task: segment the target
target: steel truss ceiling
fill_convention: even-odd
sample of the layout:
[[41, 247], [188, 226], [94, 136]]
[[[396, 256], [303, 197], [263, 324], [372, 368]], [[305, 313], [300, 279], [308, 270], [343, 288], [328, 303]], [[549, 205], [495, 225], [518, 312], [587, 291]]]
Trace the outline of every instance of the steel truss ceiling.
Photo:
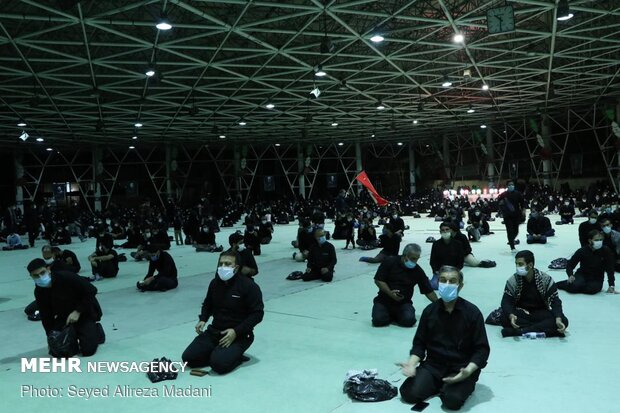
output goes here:
[[[537, 112], [566, 113], [566, 108], [592, 104], [620, 96], [620, 3], [616, 0], [569, 2], [575, 18], [557, 23], [555, 0], [434, 0], [430, 1], [370, 0], [205, 1], [201, 0], [153, 0], [131, 1], [3, 0], [0, 18], [0, 142], [14, 144], [22, 129], [57, 146], [86, 142], [130, 145], [137, 118], [145, 125], [137, 131], [141, 143], [169, 141], [208, 143], [224, 135], [231, 142], [327, 141], [423, 138], [462, 133], [485, 124], [518, 122]], [[488, 35], [486, 25], [486, 10], [506, 4], [513, 4], [517, 23], [513, 33]], [[171, 31], [159, 31], [153, 26], [163, 8], [174, 26]], [[334, 46], [333, 53], [320, 53], [325, 33]], [[386, 41], [376, 44], [368, 39], [375, 29], [381, 30]], [[159, 74], [148, 79], [143, 72], [152, 61]], [[465, 44], [455, 44], [450, 40], [457, 30], [465, 35]], [[441, 86], [443, 75], [448, 75], [455, 84], [450, 89]], [[315, 78], [314, 69], [320, 63], [328, 76]], [[316, 86], [322, 91], [318, 99], [310, 99], [310, 91]], [[29, 125], [25, 128], [15, 126], [20, 118]], [[382, 111], [375, 109], [379, 100], [387, 107]], [[471, 79], [463, 78], [465, 68], [471, 71]], [[272, 111], [264, 107], [268, 101], [276, 105]], [[490, 86], [488, 93], [481, 90], [483, 82]]]

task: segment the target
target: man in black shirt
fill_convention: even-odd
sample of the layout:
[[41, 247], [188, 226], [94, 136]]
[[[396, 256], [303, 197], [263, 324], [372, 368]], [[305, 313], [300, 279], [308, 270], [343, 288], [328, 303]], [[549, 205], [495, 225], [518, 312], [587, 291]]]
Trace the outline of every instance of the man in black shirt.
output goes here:
[[393, 227], [389, 223], [384, 225], [382, 236], [379, 236], [379, 242], [382, 249], [375, 257], [360, 257], [359, 261], [370, 263], [379, 263], [389, 256], [399, 256], [400, 244], [402, 237], [399, 233], [395, 232]]
[[244, 236], [239, 232], [235, 232], [230, 235], [229, 238], [230, 249], [228, 250], [238, 254], [240, 260], [239, 263], [239, 273], [252, 278], [258, 274], [258, 267], [252, 251], [244, 246]]
[[574, 219], [575, 211], [574, 207], [571, 203], [569, 198], [565, 198], [563, 205], [559, 207], [559, 212], [561, 219], [560, 224], [574, 224]]
[[441, 238], [433, 242], [431, 252], [430, 263], [433, 273], [433, 277], [431, 281], [431, 286], [436, 290], [439, 276], [439, 270], [442, 266], [447, 265], [455, 267], [460, 270], [463, 268], [464, 262], [465, 252], [461, 242], [453, 238], [454, 232], [450, 223], [446, 222], [440, 224], [440, 230]]
[[272, 223], [268, 221], [267, 216], [263, 216], [261, 219], [261, 222], [258, 227], [258, 236], [260, 240], [260, 244], [265, 245], [270, 243], [272, 239], [273, 233], [274, 231]]
[[555, 236], [555, 231], [552, 227], [549, 218], [545, 217], [540, 211], [533, 209], [527, 223], [527, 244], [532, 244], [534, 243], [547, 244], [547, 237]]
[[588, 238], [588, 234], [593, 230], [600, 230], [600, 226], [598, 222], [598, 213], [595, 209], [591, 209], [588, 215], [588, 220], [581, 223], [578, 228], [580, 246], [584, 247], [589, 245]]
[[516, 273], [507, 280], [501, 304], [502, 314], [502, 337], [518, 336], [530, 332], [544, 332], [547, 337], [559, 336], [563, 338], [568, 322], [562, 310], [562, 303], [559, 297], [555, 283], [550, 276], [534, 267], [535, 263], [534, 254], [530, 251], [524, 250], [517, 253], [515, 257]]
[[314, 246], [310, 250], [307, 261], [307, 267], [305, 272], [302, 277], [303, 281], [321, 280], [327, 282], [331, 282], [334, 274], [334, 268], [337, 262], [336, 252], [334, 246], [326, 240], [325, 231], [319, 228], [314, 231], [316, 242]]
[[67, 249], [63, 250], [57, 247], [53, 247], [49, 244], [42, 247], [42, 256], [45, 262], [51, 269], [53, 271], [63, 270], [77, 273], [81, 270], [81, 266], [75, 253]]
[[[603, 245], [603, 234], [596, 230], [592, 230], [588, 235], [589, 246], [579, 248], [568, 262], [567, 270], [568, 280], [557, 283], [557, 288], [572, 293], [596, 294], [602, 290], [604, 278], [606, 272], [609, 286], [607, 293], [615, 293], [614, 256], [613, 252], [608, 248]], [[578, 263], [580, 268], [574, 273], [574, 270]]]
[[498, 198], [500, 208], [506, 229], [507, 233], [508, 242], [513, 253], [516, 253], [515, 244], [515, 238], [517, 237], [520, 223], [524, 221], [525, 214], [524, 210], [526, 206], [524, 198], [519, 191], [515, 190], [515, 185], [513, 181], [509, 181], [507, 187], [507, 191], [503, 192]]
[[215, 234], [212, 229], [208, 225], [204, 224], [200, 231], [196, 235], [195, 241], [194, 245], [196, 252], [221, 252], [224, 248], [221, 246], [217, 247]]
[[[166, 252], [161, 250], [159, 245], [153, 244], [149, 244], [146, 249], [149, 259], [149, 268], [144, 280], [135, 284], [140, 291], [165, 291], [176, 288], [178, 285], [176, 264], [171, 256]], [[155, 275], [156, 270], [157, 274]]]
[[106, 228], [104, 225], [100, 225], [102, 226], [99, 226], [97, 235], [96, 240], [96, 251], [99, 250], [100, 245], [105, 245], [109, 248], [107, 249], [112, 249], [113, 247], [113, 238], [110, 234], [106, 232]]
[[490, 351], [482, 315], [475, 305], [457, 296], [463, 285], [463, 275], [458, 268], [443, 265], [439, 272], [439, 285], [438, 294], [441, 299], [427, 306], [423, 312], [414, 338], [409, 360], [398, 364], [407, 378], [400, 387], [400, 393], [403, 400], [408, 403], [418, 403], [438, 393], [445, 409], [459, 410], [474, 390], [482, 368], [486, 366]]
[[112, 278], [117, 276], [119, 270], [118, 263], [118, 255], [115, 250], [111, 249], [103, 242], [99, 247], [97, 251], [89, 256], [88, 259], [91, 264], [92, 272], [93, 276], [91, 277], [91, 281], [98, 281], [104, 278]]
[[460, 231], [459, 224], [455, 222], [451, 222], [450, 227], [452, 231], [452, 239], [461, 243], [463, 248], [464, 260], [464, 264], [471, 267], [492, 268], [496, 266], [495, 262], [491, 260], [480, 260], [473, 255], [473, 251], [471, 245], [467, 236]]
[[[191, 367], [209, 366], [218, 374], [228, 373], [238, 366], [243, 360], [243, 354], [250, 346], [254, 339], [253, 328], [263, 320], [264, 308], [261, 291], [258, 285], [248, 278], [239, 274], [238, 255], [231, 251], [227, 251], [220, 255], [216, 277], [210, 283], [195, 330], [198, 335], [183, 353], [182, 358]], [[203, 333], [204, 326], [211, 316], [214, 319]]]
[[98, 345], [104, 343], [105, 337], [103, 329], [98, 322], [101, 318], [102, 312], [96, 297], [97, 289], [84, 278], [68, 271], [51, 271], [43, 259], [38, 258], [31, 261], [27, 267], [28, 272], [36, 285], [34, 293], [40, 312], [41, 320], [47, 336], [54, 330], [59, 331], [69, 324], [73, 324], [76, 331], [80, 351], [83, 356], [91, 356], [96, 352]]
[[391, 224], [392, 228], [393, 231], [398, 234], [402, 237], [404, 234], [405, 229], [406, 229], [404, 221], [399, 215], [397, 210], [393, 210], [389, 223]]
[[299, 252], [293, 253], [293, 259], [298, 262], [302, 262], [306, 260], [311, 249], [316, 242], [313, 233], [314, 229], [310, 221], [304, 219], [300, 221], [299, 229], [298, 231], [296, 240], [291, 243], [294, 247], [299, 249]]
[[403, 250], [403, 256], [388, 256], [380, 265], [374, 277], [375, 283], [379, 289], [379, 294], [375, 297], [372, 312], [372, 325], [376, 327], [387, 326], [393, 321], [403, 327], [411, 327], [416, 324], [415, 310], [412, 304], [412, 299], [415, 285], [418, 285], [421, 294], [425, 294], [430, 301], [435, 302], [437, 298], [424, 271], [417, 263], [421, 253], [421, 247], [416, 244], [407, 244]]

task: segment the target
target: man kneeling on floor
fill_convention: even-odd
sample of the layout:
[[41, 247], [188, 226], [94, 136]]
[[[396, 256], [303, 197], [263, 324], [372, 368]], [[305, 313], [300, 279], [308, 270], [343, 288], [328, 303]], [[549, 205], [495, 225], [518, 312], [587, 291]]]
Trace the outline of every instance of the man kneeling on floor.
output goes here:
[[95, 353], [99, 345], [105, 341], [105, 335], [103, 329], [99, 323], [102, 315], [102, 311], [96, 298], [97, 290], [88, 280], [74, 273], [66, 271], [51, 271], [42, 258], [33, 259], [26, 268], [36, 285], [34, 293], [39, 310], [43, 327], [48, 336], [53, 330], [60, 331], [66, 326], [73, 325], [76, 332], [79, 348], [83, 356], [90, 356]]
[[162, 251], [158, 245], [154, 244], [150, 244], [145, 248], [149, 258], [149, 268], [144, 280], [135, 284], [140, 291], [166, 291], [178, 287], [177, 270], [176, 265], [172, 257], [166, 251]]
[[515, 257], [516, 273], [507, 280], [501, 304], [502, 312], [502, 337], [518, 336], [530, 332], [543, 332], [548, 337], [558, 336], [563, 337], [569, 320], [563, 314], [562, 305], [555, 282], [550, 276], [534, 267], [535, 263], [534, 254], [528, 250], [524, 250], [517, 253]]
[[334, 268], [337, 262], [337, 258], [334, 246], [326, 240], [325, 231], [320, 228], [314, 231], [314, 236], [316, 240], [315, 244], [310, 250], [308, 257], [306, 271], [301, 277], [303, 281], [321, 280], [326, 282], [330, 282], [333, 280], [334, 272]]
[[403, 327], [413, 327], [416, 322], [415, 310], [412, 303], [414, 288], [417, 284], [421, 294], [425, 294], [431, 302], [437, 301], [437, 297], [424, 271], [417, 263], [421, 253], [421, 247], [416, 244], [408, 244], [404, 248], [402, 256], [389, 256], [380, 265], [375, 276], [375, 283], [380, 291], [375, 299], [372, 311], [372, 325], [376, 327], [387, 326], [393, 321]]
[[438, 393], [441, 399], [443, 407], [450, 410], [459, 410], [474, 390], [482, 368], [486, 366], [490, 351], [482, 315], [475, 305], [457, 296], [463, 285], [463, 273], [457, 268], [443, 265], [439, 271], [439, 285], [438, 292], [440, 299], [429, 305], [424, 309], [414, 338], [409, 361], [398, 364], [407, 378], [400, 387], [400, 393], [403, 400], [408, 403], [418, 403]]
[[[264, 308], [260, 287], [253, 280], [239, 273], [239, 258], [237, 253], [229, 250], [220, 255], [217, 271], [217, 276], [210, 282], [199, 319], [195, 329], [198, 335], [186, 349], [182, 356], [182, 360], [188, 363], [189, 367], [199, 367], [210, 366], [217, 374], [224, 374], [234, 370], [245, 358], [243, 354], [250, 346], [254, 339], [253, 328], [263, 320]], [[210, 317], [214, 317], [212, 323], [203, 331], [205, 325]]]

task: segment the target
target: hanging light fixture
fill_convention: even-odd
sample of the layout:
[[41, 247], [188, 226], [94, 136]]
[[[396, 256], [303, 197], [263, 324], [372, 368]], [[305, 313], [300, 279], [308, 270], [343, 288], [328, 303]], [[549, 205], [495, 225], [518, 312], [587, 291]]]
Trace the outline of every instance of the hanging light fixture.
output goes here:
[[568, 0], [560, 0], [557, 7], [557, 17], [556, 17], [558, 21], [565, 21], [570, 19], [575, 16], [574, 15], [570, 10]]
[[487, 84], [483, 84], [482, 86], [482, 90], [484, 91], [488, 91], [489, 90], [489, 86]]
[[385, 107], [382, 103], [381, 101], [378, 101], [376, 108], [378, 110], [384, 110], [385, 108]]
[[143, 125], [139, 120], [133, 125], [137, 128], [141, 128]]
[[26, 127], [27, 125], [27, 123], [25, 121], [21, 120], [17, 123], [18, 128], [19, 127]]
[[332, 127], [337, 127], [338, 125], [338, 123], [334, 120], [331, 124]]
[[265, 106], [266, 108], [271, 110], [271, 109], [275, 108], [275, 105], [271, 103], [267, 103]]
[[327, 73], [322, 69], [322, 65], [318, 65], [315, 71], [315, 76], [319, 77], [323, 77], [327, 75]]
[[456, 33], [453, 37], [453, 42], [456, 43], [462, 43], [464, 42], [464, 38], [463, 34], [460, 33]]
[[451, 81], [448, 75], [446, 73], [443, 77], [443, 80], [442, 87], [446, 88], [451, 87], [453, 83]]
[[471, 104], [466, 112], [470, 114], [475, 112], [475, 110]]
[[39, 142], [43, 142], [44, 140], [44, 138], [40, 137], [36, 138], [36, 141]]
[[160, 30], [165, 31], [169, 30], [173, 27], [172, 26], [168, 18], [166, 13], [162, 11], [162, 12], [158, 21], [157, 20], [156, 28]]
[[246, 123], [242, 118], [238, 123], [238, 125], [243, 126], [247, 125], [246, 124]]
[[155, 67], [153, 63], [149, 63], [145, 71], [145, 75], [148, 77], [152, 77], [156, 74]]
[[482, 124], [481, 126], [480, 124], [480, 128], [485, 129], [487, 128], [486, 124]]

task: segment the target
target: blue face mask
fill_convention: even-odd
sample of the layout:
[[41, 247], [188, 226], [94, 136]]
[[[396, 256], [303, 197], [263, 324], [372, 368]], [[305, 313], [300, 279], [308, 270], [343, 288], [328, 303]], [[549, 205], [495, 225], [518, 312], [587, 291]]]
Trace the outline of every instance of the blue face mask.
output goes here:
[[458, 285], [454, 284], [440, 283], [438, 285], [438, 294], [444, 302], [450, 302], [455, 300], [458, 296]]
[[326, 241], [326, 237], [325, 236], [321, 236], [318, 240], [319, 244], [323, 245]]
[[45, 288], [49, 287], [51, 284], [51, 275], [47, 272], [37, 277], [39, 278], [34, 279], [35, 284], [40, 287]]
[[312, 233], [313, 229], [312, 227], [308, 228], [307, 231], [308, 233]]
[[510, 192], [514, 191], [515, 187], [513, 185], [509, 185], [507, 188], [509, 192], [510, 190]]
[[158, 260], [159, 257], [155, 255], [153, 255], [149, 258], [152, 259], [150, 260], [154, 262]]
[[406, 259], [404, 263], [405, 267], [409, 269], [413, 269], [416, 267], [417, 263], [410, 260]]

